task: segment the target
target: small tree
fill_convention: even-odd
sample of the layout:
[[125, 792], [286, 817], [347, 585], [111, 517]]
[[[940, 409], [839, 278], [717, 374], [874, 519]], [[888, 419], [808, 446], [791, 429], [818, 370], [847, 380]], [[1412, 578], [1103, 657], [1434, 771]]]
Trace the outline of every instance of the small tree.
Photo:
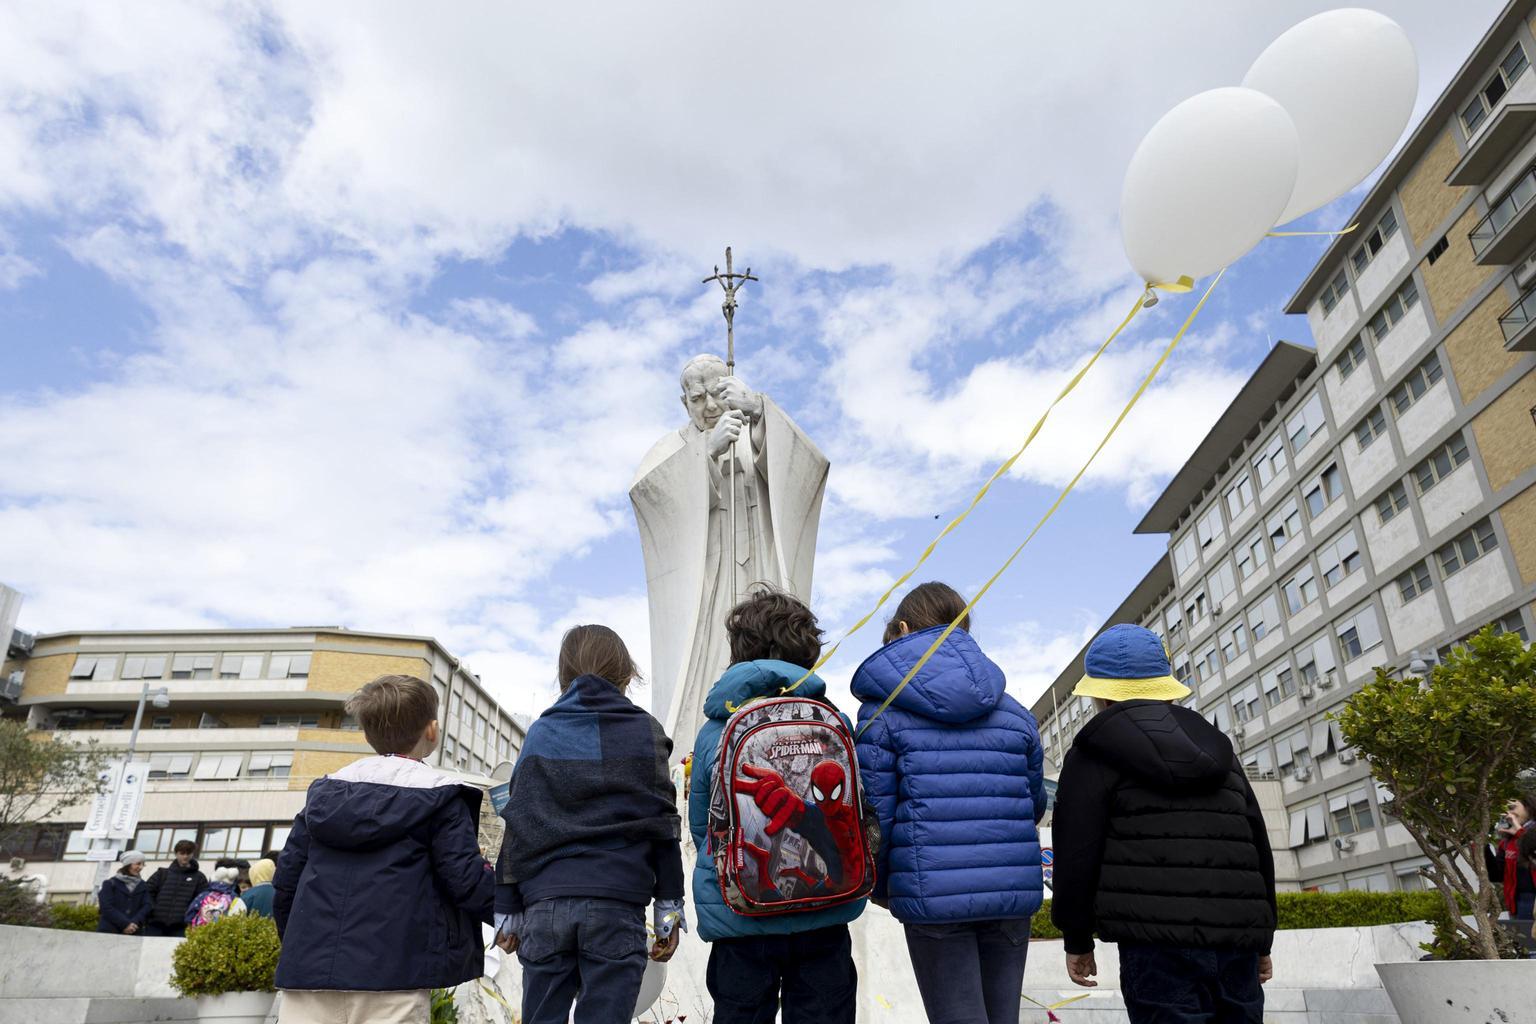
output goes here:
[[[1368, 758], [1374, 776], [1392, 791], [1388, 812], [1399, 819], [1431, 863], [1424, 871], [1442, 895], [1452, 928], [1484, 959], [1499, 959], [1501, 943], [1496, 919], [1502, 907], [1502, 891], [1491, 883], [1482, 851], [1496, 817], [1514, 793], [1519, 772], [1536, 765], [1536, 647], [1528, 647], [1515, 634], [1497, 634], [1489, 626], [1434, 667], [1429, 685], [1416, 678], [1396, 679], [1378, 668], [1375, 679], [1349, 700], [1337, 717], [1346, 742]], [[1466, 924], [1458, 897], [1471, 909], [1475, 925]]]
[[50, 734], [28, 729], [23, 721], [0, 718], [0, 844], [7, 842], [16, 831], [26, 826], [45, 822], [60, 809], [93, 796], [98, 792], [100, 772], [106, 762], [106, 755], [92, 745], [79, 745], [63, 741]]

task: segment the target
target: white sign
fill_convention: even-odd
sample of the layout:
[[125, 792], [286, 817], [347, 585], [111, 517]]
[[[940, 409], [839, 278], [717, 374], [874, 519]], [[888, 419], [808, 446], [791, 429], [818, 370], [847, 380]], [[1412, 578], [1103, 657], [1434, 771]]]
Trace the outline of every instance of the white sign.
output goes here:
[[113, 847], [89, 848], [85, 854], [85, 860], [89, 862], [116, 862], [121, 852]]
[[133, 839], [136, 833], [145, 790], [145, 782], [152, 766], [146, 762], [134, 762], [125, 767], [118, 797], [112, 808], [108, 836], [114, 839]]
[[121, 771], [123, 766], [119, 763], [103, 769], [98, 773], [98, 791], [93, 798], [83, 831], [84, 838], [107, 838], [109, 834], [113, 801]]

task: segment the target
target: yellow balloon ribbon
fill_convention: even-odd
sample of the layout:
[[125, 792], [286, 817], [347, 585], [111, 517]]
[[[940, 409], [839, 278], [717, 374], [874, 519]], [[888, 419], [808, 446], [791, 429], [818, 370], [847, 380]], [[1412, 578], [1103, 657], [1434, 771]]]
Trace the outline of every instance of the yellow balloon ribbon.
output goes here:
[[858, 730], [859, 737], [885, 712], [898, 695], [910, 682], [943, 643], [1008, 569], [1045, 524], [1054, 514], [1085, 474], [1160, 372], [1205, 304], [1216, 285], [1224, 274], [1224, 269], [1214, 278], [1179, 329], [1091, 454], [1024, 539], [956, 617], [932, 643], [871, 717]]
[[[1140, 294], [1131, 310], [1078, 371], [1070, 379], [1041, 415], [1017, 450], [1000, 465], [978, 491], [965, 509], [945, 526], [923, 551], [914, 565], [901, 576], [881, 595], [873, 609], [852, 625], [832, 647], [794, 683], [779, 692], [786, 694], [795, 690], [834, 656], [842, 643], [866, 625], [902, 585], [911, 578], [933, 553], [941, 541], [961, 524], [979, 504], [998, 480], [1008, 472], [1029, 447], [1043, 427], [1050, 414], [1063, 399], [1074, 390], [1102, 355], [1144, 307], [1148, 295], [1145, 291]], [[1165, 287], [1160, 284], [1148, 287]], [[727, 710], [735, 711], [727, 704]]]
[[1336, 237], [1350, 234], [1358, 228], [1358, 222], [1343, 229], [1335, 231], [1273, 231], [1267, 232], [1266, 237], [1300, 237], [1323, 236]]

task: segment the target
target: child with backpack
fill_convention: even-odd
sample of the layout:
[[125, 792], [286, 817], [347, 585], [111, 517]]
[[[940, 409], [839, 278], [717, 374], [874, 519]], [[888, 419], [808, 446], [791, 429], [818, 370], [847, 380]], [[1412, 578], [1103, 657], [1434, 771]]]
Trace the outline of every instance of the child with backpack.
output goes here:
[[881, 833], [875, 896], [903, 923], [912, 966], [929, 1020], [1018, 1024], [1031, 917], [1042, 906], [1043, 884], [1038, 824], [1046, 809], [1042, 746], [1033, 716], [1005, 692], [1005, 674], [979, 649], [966, 614], [916, 674], [911, 670], [949, 625], [965, 612], [965, 599], [946, 584], [928, 581], [905, 595], [885, 630], [885, 644], [855, 671], [851, 692], [860, 699], [858, 752], [864, 780], [877, 812]]
[[785, 1024], [853, 1024], [856, 1011], [857, 977], [848, 925], [861, 914], [874, 881], [873, 843], [876, 826], [864, 803], [850, 723], [825, 698], [825, 681], [808, 670], [820, 657], [822, 634], [810, 609], [788, 594], [764, 590], [737, 604], [726, 620], [732, 663], [705, 699], [706, 720], [694, 744], [688, 820], [698, 853], [692, 884], [700, 937], [711, 944], [706, 983], [715, 1005], [714, 1024], [750, 1024], [773, 1019], [780, 1004]]
[[213, 876], [207, 885], [193, 900], [185, 912], [185, 925], [188, 930], [215, 922], [226, 916], [236, 916], [245, 913], [246, 907], [239, 895], [237, 885], [239, 870], [234, 864], [221, 861], [214, 871]]

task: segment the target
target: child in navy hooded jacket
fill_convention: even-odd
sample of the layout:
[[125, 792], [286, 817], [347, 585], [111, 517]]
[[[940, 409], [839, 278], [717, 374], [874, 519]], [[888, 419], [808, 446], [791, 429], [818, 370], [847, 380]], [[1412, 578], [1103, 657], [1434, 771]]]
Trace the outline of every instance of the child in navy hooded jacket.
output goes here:
[[854, 674], [852, 691], [861, 701], [857, 750], [861, 776], [882, 828], [874, 896], [904, 924], [911, 959], [929, 1020], [986, 1020], [993, 1024], [1017, 1024], [1031, 917], [1042, 905], [1043, 885], [1038, 824], [1046, 809], [1042, 747], [1034, 717], [1006, 693], [1003, 671], [984, 655], [968, 631], [967, 616], [904, 688], [900, 683], [949, 624], [965, 610], [964, 598], [941, 582], [917, 586], [902, 601], [886, 630], [886, 645], [869, 657]]
[[438, 742], [437, 692], [420, 678], [398, 675], [380, 677], [356, 692], [347, 704], [378, 756], [363, 759], [313, 783], [277, 864], [273, 913], [283, 944], [276, 975], [283, 1024], [338, 1019], [385, 1021], [427, 1020], [430, 988], [451, 988], [482, 974], [481, 923], [491, 924], [495, 877], [479, 851], [477, 824], [481, 792], [423, 763]]

